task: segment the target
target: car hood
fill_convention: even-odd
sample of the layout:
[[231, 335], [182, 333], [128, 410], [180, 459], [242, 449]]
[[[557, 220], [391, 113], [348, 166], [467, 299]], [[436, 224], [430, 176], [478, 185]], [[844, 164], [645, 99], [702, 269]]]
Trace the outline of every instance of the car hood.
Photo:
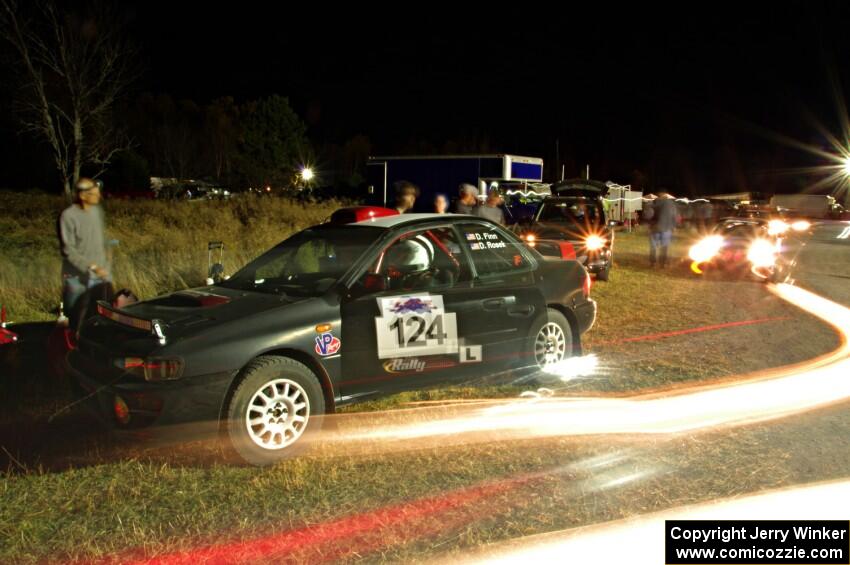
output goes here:
[[169, 335], [181, 334], [216, 324], [224, 323], [304, 300], [303, 298], [240, 290], [229, 289], [217, 286], [210, 286], [178, 291], [162, 296], [130, 305], [119, 310], [120, 313], [146, 320], [157, 320], [163, 325]]

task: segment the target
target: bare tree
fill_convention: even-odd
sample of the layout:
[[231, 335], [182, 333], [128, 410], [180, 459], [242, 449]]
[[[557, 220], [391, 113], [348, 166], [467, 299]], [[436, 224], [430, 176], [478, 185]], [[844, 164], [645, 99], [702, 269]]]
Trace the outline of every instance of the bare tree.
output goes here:
[[125, 92], [134, 79], [134, 50], [124, 38], [121, 20], [113, 10], [98, 4], [85, 16], [61, 13], [53, 0], [41, 0], [23, 10], [16, 0], [0, 0], [0, 34], [13, 45], [16, 54], [19, 96], [16, 109], [24, 130], [44, 140], [50, 145], [55, 163], [67, 195], [80, 175], [83, 166], [93, 165], [96, 177], [105, 170], [116, 153], [130, 148], [130, 139], [114, 126], [112, 113], [116, 102]]
[[239, 108], [232, 97], [223, 97], [212, 101], [204, 110], [205, 132], [211, 154], [211, 162], [215, 178], [219, 180], [230, 176], [235, 155], [238, 149], [239, 133]]

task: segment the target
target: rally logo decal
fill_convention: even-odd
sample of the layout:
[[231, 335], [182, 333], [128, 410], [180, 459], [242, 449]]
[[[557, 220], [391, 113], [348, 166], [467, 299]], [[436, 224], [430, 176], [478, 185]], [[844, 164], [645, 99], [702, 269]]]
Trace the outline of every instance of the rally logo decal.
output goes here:
[[390, 373], [415, 372], [420, 372], [424, 371], [427, 365], [426, 362], [417, 358], [396, 358], [384, 362], [383, 365], [384, 371]]
[[321, 356], [328, 356], [336, 354], [340, 349], [341, 345], [341, 341], [330, 332], [325, 332], [315, 337], [315, 352]]
[[392, 374], [402, 374], [421, 373], [436, 370], [449, 368], [457, 366], [457, 362], [443, 358], [438, 358], [434, 360], [426, 360], [415, 357], [409, 358], [395, 358], [383, 362], [382, 366], [385, 372]]

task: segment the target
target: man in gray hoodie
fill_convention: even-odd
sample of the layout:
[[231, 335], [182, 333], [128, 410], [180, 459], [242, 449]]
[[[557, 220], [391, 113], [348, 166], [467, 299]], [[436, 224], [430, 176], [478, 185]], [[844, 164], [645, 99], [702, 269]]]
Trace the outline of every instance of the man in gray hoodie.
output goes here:
[[58, 223], [59, 240], [62, 257], [63, 305], [65, 312], [74, 313], [80, 297], [93, 287], [110, 280], [107, 262], [103, 216], [99, 205], [101, 198], [99, 185], [89, 178], [80, 178], [75, 186], [76, 196], [74, 203], [61, 213]]
[[649, 257], [651, 266], [655, 267], [657, 260], [662, 268], [667, 267], [669, 248], [672, 242], [672, 236], [678, 222], [678, 213], [675, 200], [670, 194], [662, 193], [659, 197], [646, 205], [643, 218], [650, 222], [650, 253]]

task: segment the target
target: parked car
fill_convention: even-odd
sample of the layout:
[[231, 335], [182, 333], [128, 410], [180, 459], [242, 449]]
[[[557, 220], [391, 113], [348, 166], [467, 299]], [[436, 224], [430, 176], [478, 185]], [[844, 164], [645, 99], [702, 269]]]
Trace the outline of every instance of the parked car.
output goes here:
[[358, 207], [335, 211], [329, 222], [306, 229], [285, 240], [221, 283], [175, 293], [119, 308], [104, 302], [80, 331], [78, 348], [68, 355], [68, 370], [75, 376], [88, 402], [110, 425], [127, 428], [205, 421], [219, 422], [237, 453], [253, 464], [267, 464], [300, 451], [306, 437], [320, 430], [321, 417], [339, 406], [395, 392], [469, 380], [513, 370], [532, 374], [550, 370], [581, 351], [580, 339], [595, 321], [596, 304], [590, 297], [590, 278], [579, 262], [544, 257], [502, 227], [483, 219], [461, 215], [401, 214], [384, 208]]
[[578, 261], [599, 280], [608, 281], [613, 261], [614, 227], [616, 222], [608, 221], [599, 192], [588, 190], [561, 191], [557, 196], [548, 197], [543, 200], [533, 220], [519, 228], [520, 236], [527, 241], [531, 239], [556, 241], [561, 240], [570, 242], [576, 251]]

